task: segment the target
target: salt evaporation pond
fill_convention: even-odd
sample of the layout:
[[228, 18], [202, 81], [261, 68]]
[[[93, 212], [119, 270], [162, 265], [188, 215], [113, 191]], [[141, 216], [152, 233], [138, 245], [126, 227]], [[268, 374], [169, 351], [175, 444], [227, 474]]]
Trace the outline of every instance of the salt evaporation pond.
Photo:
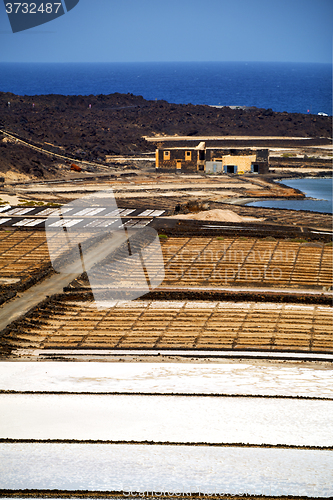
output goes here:
[[105, 392], [182, 393], [198, 393], [253, 395], [269, 395], [333, 397], [333, 368], [330, 364], [279, 362], [244, 362], [229, 361], [221, 363], [136, 363], [60, 362], [0, 362], [0, 390], [31, 391]]
[[136, 491], [173, 492], [189, 492], [270, 495], [276, 496], [285, 495], [316, 497], [330, 497], [333, 493], [332, 471], [333, 467], [333, 455], [330, 451], [252, 448], [188, 446], [174, 446], [67, 444], [0, 444], [0, 488], [13, 490], [22, 489], [41, 489], [117, 491], [132, 492]]
[[37, 395], [1, 394], [0, 437], [16, 439], [61, 439], [127, 441], [179, 442], [274, 444], [321, 446], [333, 446], [333, 401], [319, 400], [306, 400], [270, 398], [195, 396], [149, 396], [77, 395]]

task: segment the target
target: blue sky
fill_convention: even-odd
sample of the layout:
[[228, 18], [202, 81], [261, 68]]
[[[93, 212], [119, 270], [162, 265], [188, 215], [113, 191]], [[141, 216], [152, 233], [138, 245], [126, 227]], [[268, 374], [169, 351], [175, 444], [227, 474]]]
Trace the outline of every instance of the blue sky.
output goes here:
[[[4, 4], [0, 1], [0, 62], [129, 62], [162, 61], [256, 61], [309, 62], [332, 63], [333, 0], [122, 0], [81, 0], [77, 6], [63, 16], [39, 27], [19, 33], [12, 34]], [[34, 0], [38, 5], [42, 0]]]

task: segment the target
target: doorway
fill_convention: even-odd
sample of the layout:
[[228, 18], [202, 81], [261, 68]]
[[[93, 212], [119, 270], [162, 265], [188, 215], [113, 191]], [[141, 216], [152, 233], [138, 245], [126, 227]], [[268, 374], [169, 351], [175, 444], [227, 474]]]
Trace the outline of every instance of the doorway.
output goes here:
[[225, 172], [230, 174], [234, 174], [237, 173], [237, 166], [235, 165], [226, 165], [225, 168]]

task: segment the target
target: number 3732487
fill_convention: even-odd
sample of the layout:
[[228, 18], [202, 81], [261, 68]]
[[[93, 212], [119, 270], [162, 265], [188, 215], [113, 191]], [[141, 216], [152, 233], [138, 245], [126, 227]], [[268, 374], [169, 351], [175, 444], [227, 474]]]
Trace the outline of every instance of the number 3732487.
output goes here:
[[12, 13], [16, 14], [18, 13], [29, 14], [44, 13], [48, 14], [57, 13], [62, 4], [60, 3], [42, 3], [38, 5], [35, 3], [6, 3], [6, 10], [7, 14], [12, 14]]

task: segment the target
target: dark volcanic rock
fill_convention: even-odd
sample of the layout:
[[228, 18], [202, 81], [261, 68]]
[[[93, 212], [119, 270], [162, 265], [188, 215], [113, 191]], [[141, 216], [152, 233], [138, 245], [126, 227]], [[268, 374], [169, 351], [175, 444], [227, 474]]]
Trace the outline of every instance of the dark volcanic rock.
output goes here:
[[[298, 114], [281, 113], [255, 108], [245, 109], [216, 108], [203, 105], [178, 105], [162, 101], [147, 101], [141, 96], [117, 93], [109, 95], [87, 96], [64, 96], [60, 95], [20, 96], [9, 93], [0, 93], [0, 127], [32, 143], [54, 152], [59, 152], [70, 157], [90, 161], [104, 160], [105, 155], [120, 154], [128, 154], [153, 151], [156, 146], [145, 141], [143, 137], [157, 134], [198, 136], [203, 135], [291, 136], [306, 137], [332, 137], [331, 117]], [[27, 165], [24, 167], [23, 156], [15, 159], [17, 167], [35, 169], [36, 173], [41, 169], [37, 166], [33, 166], [30, 155], [25, 155]], [[2, 148], [4, 162], [0, 163], [0, 170], [8, 161], [14, 161], [10, 148], [6, 151]], [[47, 166], [52, 164], [51, 160], [41, 159], [35, 154], [34, 159], [42, 161]], [[9, 100], [12, 106], [6, 106]], [[60, 146], [65, 149], [59, 151]]]
[[45, 155], [37, 151], [21, 145], [9, 142], [6, 143], [2, 142], [2, 138], [0, 134], [0, 172], [6, 173], [11, 170], [12, 171], [20, 172], [36, 178], [45, 178], [57, 176], [58, 174], [57, 168], [55, 167], [56, 163], [51, 156]]

